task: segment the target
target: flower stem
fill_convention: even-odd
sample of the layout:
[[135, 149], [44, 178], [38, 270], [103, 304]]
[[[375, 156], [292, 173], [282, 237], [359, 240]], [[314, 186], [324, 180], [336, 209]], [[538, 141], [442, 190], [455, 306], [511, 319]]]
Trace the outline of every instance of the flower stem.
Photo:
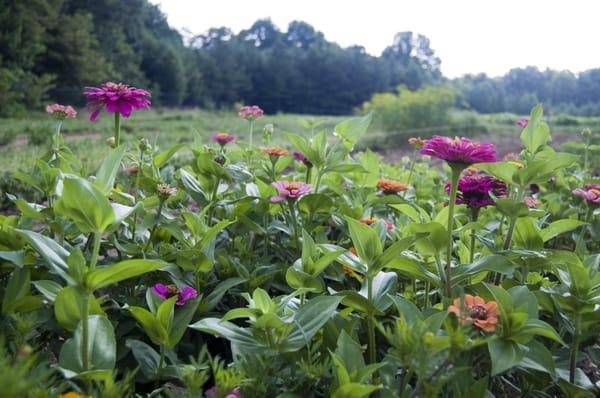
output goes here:
[[451, 268], [452, 257], [453, 237], [454, 216], [454, 212], [458, 186], [458, 182], [462, 170], [457, 167], [452, 167], [451, 188], [448, 211], [448, 217], [447, 226], [448, 230], [447, 245], [447, 252], [445, 276], [445, 293], [447, 297], [451, 297], [452, 293]]
[[295, 239], [297, 249], [299, 253], [301, 252], [301, 248], [299, 236], [299, 229], [298, 222], [295, 211], [294, 205], [292, 201], [288, 201], [289, 208], [291, 220], [293, 225], [294, 237], [294, 241]]
[[[138, 167], [136, 174], [134, 189], [134, 196], [136, 204], [137, 204], [139, 197], [138, 191], [140, 184], [140, 174], [141, 174], [144, 161], [144, 150], [140, 150], [140, 159]], [[137, 226], [137, 219], [138, 215], [136, 211], [134, 214], [132, 232], [132, 238], [135, 243], [135, 237]]]
[[114, 133], [115, 147], [118, 147], [120, 144], [120, 113], [115, 111], [114, 116]]
[[[373, 312], [369, 309], [367, 321], [369, 360], [369, 364], [374, 364], [376, 361], [376, 348], [375, 331], [374, 316]], [[373, 277], [369, 277], [367, 280], [368, 296], [367, 298], [369, 303], [373, 306]]]
[[[410, 185], [411, 180], [414, 172], [414, 168], [416, 161], [416, 152], [417, 154], [416, 150], [413, 154], [413, 155], [411, 158], [411, 162], [409, 168], [409, 174], [406, 183], [406, 185]], [[402, 198], [405, 198], [406, 194], [407, 194], [408, 190], [405, 190], [402, 194]]]
[[97, 262], [100, 248], [101, 238], [101, 233], [94, 233], [93, 236], [93, 247], [92, 256], [90, 262], [90, 271], [94, 271], [97, 264]]
[[575, 316], [575, 323], [574, 327], [573, 340], [571, 345], [570, 360], [569, 358], [570, 369], [569, 380], [572, 385], [575, 381], [575, 375], [577, 360], [577, 355], [579, 348], [581, 328], [581, 313], [577, 312]]
[[89, 369], [89, 357], [88, 353], [89, 337], [89, 325], [88, 321], [89, 315], [89, 293], [85, 290], [84, 295], [81, 301], [81, 311], [82, 333], [81, 355], [82, 361], [82, 367], [85, 372]]
[[56, 124], [55, 133], [53, 137], [53, 152], [57, 153], [60, 149], [60, 143], [61, 129], [63, 121], [61, 120], [57, 120]]
[[151, 230], [149, 238], [143, 252], [146, 253], [150, 247], [152, 241], [156, 230], [160, 222], [160, 220], [162, 213], [164, 202], [160, 201], [158, 209], [155, 223]]
[[[476, 237], [475, 234], [475, 228], [471, 229], [470, 239], [471, 237], [470, 246], [470, 258], [469, 263], [472, 264], [474, 260], [474, 253]], [[471, 218], [473, 223], [477, 222], [479, 212], [479, 208], [474, 207], [472, 208], [471, 209]]]
[[254, 120], [250, 119], [249, 122], [249, 149], [252, 150], [253, 146], [253, 136]]
[[207, 225], [210, 227], [212, 224], [212, 220], [214, 213], [214, 208], [216, 204], [216, 200], [218, 193], [218, 189], [221, 181], [220, 177], [217, 177], [216, 183], [211, 193], [210, 202], [210, 207], [208, 211], [207, 218]]
[[[575, 248], [576, 251], [579, 247], [583, 247], [583, 253], [584, 255], [587, 250], [587, 248], [585, 244], [585, 234], [587, 230], [587, 225], [585, 225], [581, 227], [581, 231], [578, 238]], [[592, 217], [593, 213], [593, 208], [589, 205], [585, 220], [588, 224], [589, 223]]]
[[165, 361], [165, 348], [164, 344], [160, 344], [160, 356], [159, 363], [157, 369], [155, 383], [156, 381], [156, 385], [158, 388], [160, 377], [161, 377], [162, 369], [164, 365]]

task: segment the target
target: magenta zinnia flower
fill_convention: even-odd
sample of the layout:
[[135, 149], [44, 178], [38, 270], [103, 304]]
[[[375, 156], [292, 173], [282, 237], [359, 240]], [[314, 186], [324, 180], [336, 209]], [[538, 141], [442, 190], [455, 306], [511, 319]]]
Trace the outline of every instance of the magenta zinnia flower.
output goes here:
[[279, 191], [279, 195], [271, 197], [270, 201], [276, 203], [281, 202], [285, 200], [293, 200], [297, 199], [312, 190], [312, 185], [301, 182], [297, 182], [279, 181], [277, 182], [273, 182], [272, 185]]
[[176, 304], [180, 306], [185, 304], [189, 300], [197, 297], [197, 291], [193, 288], [189, 286], [185, 286], [181, 289], [174, 285], [165, 285], [160, 283], [155, 285], [150, 290], [155, 294], [166, 300], [176, 296], [178, 297]]
[[239, 117], [240, 117], [247, 120], [255, 120], [263, 116], [264, 115], [264, 111], [259, 107], [255, 105], [251, 106], [245, 106], [241, 107], [238, 113]]
[[[459, 179], [457, 196], [456, 200], [456, 204], [464, 204], [472, 208], [481, 208], [494, 204], [494, 197], [501, 197], [506, 195], [506, 184], [503, 182], [491, 176], [480, 174], [466, 175]], [[449, 193], [451, 189], [451, 183], [446, 183], [445, 190]]]
[[125, 117], [129, 117], [133, 110], [146, 109], [150, 108], [150, 98], [151, 94], [146, 90], [130, 87], [126, 84], [120, 83], [107, 82], [98, 87], [86, 87], [84, 93], [87, 98], [88, 102], [87, 106], [95, 111], [90, 116], [90, 120], [95, 121], [103, 107], [109, 113], [118, 113]]
[[497, 162], [496, 152], [493, 144], [489, 143], [479, 143], [466, 138], [454, 138], [439, 136], [434, 136], [430, 139], [425, 141], [424, 147], [420, 150], [421, 154], [438, 158], [454, 164], [470, 165], [474, 163], [493, 162]]
[[578, 188], [573, 190], [573, 194], [580, 197], [584, 199], [590, 204], [596, 205], [600, 205], [600, 184], [586, 184], [583, 189]]
[[77, 114], [76, 110], [72, 106], [68, 106], [57, 104], [59, 103], [54, 103], [46, 106], [46, 112], [53, 115], [57, 119], [62, 120], [68, 118], [75, 118]]
[[528, 119], [526, 118], [522, 118], [518, 120], [517, 119], [516, 125], [521, 128], [525, 128], [528, 124]]
[[301, 162], [307, 167], [312, 167], [312, 163], [306, 157], [302, 152], [298, 151], [293, 151], [293, 153], [292, 154], [295, 159]]
[[236, 138], [234, 135], [222, 132], [214, 135], [211, 138], [212, 141], [216, 142], [223, 147], [224, 146], [229, 143], [235, 140]]

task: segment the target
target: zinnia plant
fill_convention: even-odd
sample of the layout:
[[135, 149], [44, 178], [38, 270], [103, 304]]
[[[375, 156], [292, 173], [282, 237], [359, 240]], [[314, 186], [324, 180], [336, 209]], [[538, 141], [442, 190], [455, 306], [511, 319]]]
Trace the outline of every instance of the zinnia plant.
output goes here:
[[197, 290], [190, 286], [185, 286], [182, 288], [178, 288], [177, 286], [170, 284], [171, 285], [166, 285], [159, 283], [153, 286], [151, 290], [154, 294], [166, 300], [171, 298], [177, 296], [176, 305], [182, 306], [189, 300], [197, 297]]
[[86, 87], [84, 94], [88, 100], [87, 107], [94, 110], [90, 116], [90, 120], [95, 121], [100, 113], [102, 109], [114, 114], [115, 125], [114, 130], [114, 138], [116, 147], [120, 146], [120, 116], [129, 118], [133, 110], [148, 109], [151, 104], [150, 99], [151, 95], [148, 91], [130, 86], [123, 83], [106, 82], [99, 87]]
[[211, 137], [211, 140], [219, 144], [222, 149], [229, 143], [235, 141], [236, 137], [233, 135], [228, 133], [222, 132], [215, 134]]
[[403, 183], [399, 181], [394, 180], [385, 178], [380, 178], [377, 183], [377, 187], [383, 194], [390, 195], [397, 194], [404, 191], [408, 190], [408, 185]]
[[495, 331], [498, 323], [498, 318], [500, 314], [498, 306], [495, 301], [490, 301], [486, 303], [483, 298], [467, 294], [462, 298], [458, 298], [454, 300], [453, 305], [448, 306], [448, 312], [453, 313], [458, 317], [461, 323], [466, 324], [472, 324], [476, 327], [488, 333], [491, 333]]
[[238, 113], [238, 116], [248, 121], [249, 123], [249, 150], [252, 150], [253, 144], [253, 132], [254, 124], [255, 120], [263, 116], [265, 112], [261, 108], [256, 105], [246, 106], [241, 107]]
[[447, 297], [451, 297], [452, 293], [451, 266], [452, 268], [452, 250], [454, 218], [454, 211], [458, 189], [458, 181], [463, 170], [475, 163], [497, 162], [497, 157], [494, 145], [490, 143], [479, 143], [466, 138], [454, 138], [438, 136], [434, 137], [426, 141], [423, 147], [420, 151], [421, 154], [438, 158], [446, 161], [451, 169], [451, 187], [448, 211], [447, 231], [448, 235], [447, 240], [447, 251], [445, 275], [445, 292]]
[[53, 116], [56, 120], [55, 133], [53, 137], [53, 148], [54, 152], [58, 151], [60, 147], [60, 136], [62, 124], [65, 119], [70, 118], [76, 118], [77, 114], [76, 110], [71, 106], [67, 106], [56, 103], [46, 106], [46, 112]]

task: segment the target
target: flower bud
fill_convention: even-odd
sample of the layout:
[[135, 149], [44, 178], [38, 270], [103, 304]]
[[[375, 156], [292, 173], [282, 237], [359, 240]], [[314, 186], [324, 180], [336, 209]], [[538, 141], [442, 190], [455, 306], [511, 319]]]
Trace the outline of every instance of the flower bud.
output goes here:
[[111, 137], [107, 138], [106, 142], [109, 147], [114, 148], [116, 147], [116, 142], [114, 137]]
[[591, 136], [592, 134], [591, 130], [588, 128], [586, 128], [582, 130], [580, 134], [581, 134], [582, 137], [586, 137], [586, 138]]

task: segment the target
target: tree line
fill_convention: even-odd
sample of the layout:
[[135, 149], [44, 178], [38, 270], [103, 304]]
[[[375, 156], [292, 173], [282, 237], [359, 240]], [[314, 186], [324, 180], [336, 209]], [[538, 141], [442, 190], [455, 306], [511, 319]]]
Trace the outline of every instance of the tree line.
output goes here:
[[151, 90], [155, 105], [215, 108], [229, 107], [236, 103], [260, 104], [268, 113], [283, 112], [323, 114], [349, 114], [376, 93], [395, 92], [400, 85], [412, 90], [431, 85], [452, 84], [458, 92], [457, 106], [483, 112], [525, 112], [538, 102], [543, 101], [558, 110], [593, 114], [600, 113], [600, 68], [576, 75], [570, 72], [540, 71], [535, 68], [514, 69], [501, 78], [491, 78], [484, 75], [469, 75], [449, 81], [440, 72], [440, 62], [426, 36], [408, 32], [397, 33], [391, 44], [378, 56], [369, 55], [361, 46], [342, 47], [327, 40], [323, 34], [303, 21], [292, 21], [284, 32], [267, 19], [258, 20], [249, 28], [238, 33], [224, 27], [214, 28], [201, 35], [185, 37], [170, 26], [160, 8], [144, 0], [0, 0], [0, 114], [7, 115], [40, 108], [48, 99], [82, 106], [82, 87], [108, 80], [121, 81]]

